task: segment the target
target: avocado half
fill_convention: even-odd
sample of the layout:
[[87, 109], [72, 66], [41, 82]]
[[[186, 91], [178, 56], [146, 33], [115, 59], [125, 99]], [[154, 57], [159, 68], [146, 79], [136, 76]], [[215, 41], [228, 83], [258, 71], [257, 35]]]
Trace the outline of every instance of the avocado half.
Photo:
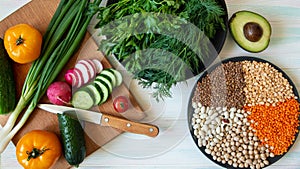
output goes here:
[[255, 53], [260, 52], [264, 50], [268, 47], [270, 41], [271, 33], [272, 32], [270, 23], [262, 16], [259, 14], [249, 11], [239, 11], [235, 13], [234, 13], [230, 19], [229, 22], [230, 33], [237, 44], [242, 48], [247, 51]]

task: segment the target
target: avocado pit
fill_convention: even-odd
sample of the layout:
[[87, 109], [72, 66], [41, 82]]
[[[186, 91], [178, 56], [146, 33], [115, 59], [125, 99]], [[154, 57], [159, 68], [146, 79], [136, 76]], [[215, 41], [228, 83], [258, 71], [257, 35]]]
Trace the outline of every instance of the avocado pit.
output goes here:
[[243, 29], [244, 35], [246, 38], [247, 39], [252, 42], [256, 42], [260, 40], [263, 34], [263, 28], [257, 23], [253, 22], [249, 22], [245, 24]]
[[235, 41], [240, 47], [249, 52], [251, 52], [255, 53], [260, 52], [264, 50], [268, 47], [270, 41], [272, 29], [270, 23], [262, 16], [260, 14], [249, 11], [238, 11], [233, 14], [229, 21], [229, 29], [232, 36]]

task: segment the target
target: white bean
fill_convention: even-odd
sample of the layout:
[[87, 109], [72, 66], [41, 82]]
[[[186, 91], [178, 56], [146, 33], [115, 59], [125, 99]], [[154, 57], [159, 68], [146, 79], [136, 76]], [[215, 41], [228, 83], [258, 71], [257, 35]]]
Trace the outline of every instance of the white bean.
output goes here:
[[201, 114], [205, 114], [205, 107], [203, 107], [205, 106], [201, 107], [201, 112], [200, 110]]
[[[216, 139], [217, 138], [220, 140], [222, 140], [222, 136], [220, 135], [216, 135]], [[222, 133], [221, 132], [221, 134], [222, 134]]]
[[195, 113], [193, 115], [194, 118], [198, 119], [199, 118], [199, 114]]
[[245, 117], [241, 114], [239, 113], [238, 113], [236, 113], [235, 116], [241, 118]]
[[236, 118], [235, 116], [233, 120], [236, 124], [239, 120], [239, 119], [236, 115]]
[[207, 116], [207, 114], [205, 113], [201, 113], [200, 117], [201, 119], [205, 119]]
[[204, 124], [206, 125], [211, 123], [212, 119], [210, 119], [210, 118], [206, 120]]
[[229, 114], [231, 120], [232, 119], [233, 119], [235, 115], [235, 113], [231, 111], [230, 112], [230, 116]]
[[213, 141], [211, 142], [210, 143], [209, 145], [212, 147], [215, 147], [216, 143]]
[[201, 139], [198, 139], [198, 146], [201, 147], [202, 147], [202, 143]]
[[193, 129], [197, 129], [201, 126], [199, 124], [195, 124], [193, 127]]
[[192, 102], [192, 106], [194, 109], [197, 108], [197, 103], [196, 102]]
[[208, 126], [207, 125], [203, 125], [202, 128], [203, 131], [207, 132], [208, 130]]
[[202, 140], [202, 145], [205, 146], [207, 145], [207, 141], [206, 140]]
[[216, 133], [218, 133], [218, 135], [221, 131], [221, 129], [219, 125], [216, 129]]
[[216, 117], [215, 120], [217, 123], [218, 124], [222, 123], [221, 122], [221, 121], [220, 117]]
[[218, 113], [213, 113], [210, 117], [211, 120], [214, 120], [218, 115]]
[[200, 135], [203, 139], [206, 133], [202, 130], [199, 130], [198, 135], [199, 133], [199, 137]]
[[211, 150], [207, 148], [206, 147], [205, 151], [207, 154], [211, 154]]
[[211, 110], [208, 110], [208, 114], [207, 112], [208, 116], [211, 116], [213, 114], [213, 110], [209, 109]]
[[236, 110], [235, 106], [234, 108], [233, 106], [231, 109], [230, 107], [230, 112], [235, 112]]
[[227, 119], [229, 118], [229, 113], [230, 112], [226, 111], [224, 113], [224, 118]]
[[218, 143], [219, 143], [219, 139], [215, 138], [213, 138], [213, 142]]

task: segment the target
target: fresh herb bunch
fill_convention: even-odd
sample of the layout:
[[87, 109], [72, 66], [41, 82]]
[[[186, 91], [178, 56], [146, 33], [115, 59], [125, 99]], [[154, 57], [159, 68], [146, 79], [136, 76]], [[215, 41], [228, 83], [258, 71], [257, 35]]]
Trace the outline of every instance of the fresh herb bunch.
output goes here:
[[100, 36], [105, 35], [107, 38], [101, 42], [99, 48], [109, 57], [114, 55], [126, 68], [129, 72], [133, 73], [134, 77], [139, 80], [139, 84], [145, 88], [152, 87], [156, 90], [153, 95], [157, 100], [163, 99], [166, 97], [171, 97], [170, 88], [179, 81], [185, 80], [194, 74], [199, 74], [204, 68], [204, 63], [212, 56], [211, 52], [211, 44], [209, 39], [214, 37], [218, 29], [225, 29], [224, 19], [222, 18], [225, 13], [222, 7], [214, 0], [153, 0], [120, 0], [117, 3], [101, 8], [98, 17], [99, 21], [95, 28], [101, 28]]
[[182, 6], [186, 3], [186, 0], [156, 0], [158, 1], [152, 0], [119, 0], [119, 1], [110, 5], [106, 7], [103, 7], [99, 9], [99, 13], [97, 17], [99, 21], [96, 26], [96, 28], [99, 28], [105, 25], [110, 23], [111, 21], [122, 18], [122, 17], [138, 13], [149, 12], [161, 13], [172, 14], [177, 14], [182, 10]]

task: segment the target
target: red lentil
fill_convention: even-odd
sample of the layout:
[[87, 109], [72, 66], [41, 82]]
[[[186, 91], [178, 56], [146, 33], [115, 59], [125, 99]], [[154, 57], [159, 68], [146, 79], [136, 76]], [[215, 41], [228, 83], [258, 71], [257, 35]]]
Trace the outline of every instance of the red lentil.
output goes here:
[[271, 147], [271, 151], [276, 155], [280, 155], [286, 152], [295, 139], [295, 135], [298, 131], [297, 128], [299, 124], [299, 103], [294, 99], [289, 99], [284, 102], [280, 102], [276, 104], [276, 106], [257, 105], [253, 106], [245, 106], [244, 109], [252, 113], [248, 116], [249, 121], [253, 120], [253, 123], [251, 123], [251, 127], [256, 131], [255, 133], [263, 145], [267, 145]]

